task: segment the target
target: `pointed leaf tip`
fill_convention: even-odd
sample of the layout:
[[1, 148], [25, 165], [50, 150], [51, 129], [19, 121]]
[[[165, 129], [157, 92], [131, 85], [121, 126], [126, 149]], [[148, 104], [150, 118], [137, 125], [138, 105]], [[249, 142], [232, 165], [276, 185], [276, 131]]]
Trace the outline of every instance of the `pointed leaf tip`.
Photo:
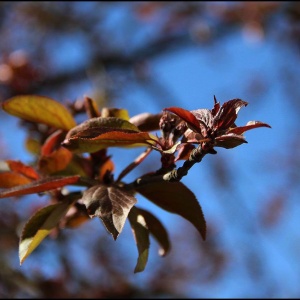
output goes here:
[[202, 209], [193, 192], [188, 189], [182, 182], [165, 182], [157, 182], [141, 186], [136, 189], [143, 196], [154, 203], [167, 211], [177, 214], [181, 216], [187, 220], [192, 223], [199, 232], [205, 241], [206, 235], [206, 223]]
[[108, 186], [100, 184], [92, 187], [87, 190], [83, 193], [82, 202], [86, 207], [88, 213], [90, 217], [99, 217], [102, 221], [108, 232], [113, 236], [115, 241], [121, 232], [123, 228], [129, 212], [133, 206], [136, 202], [136, 200], [130, 192], [120, 188], [116, 186]]
[[52, 229], [56, 227], [61, 219], [67, 212], [71, 203], [65, 202], [50, 205], [41, 209], [34, 214], [25, 225], [22, 232], [20, 239], [19, 246], [19, 252], [20, 266], [24, 261], [39, 245], [51, 231]]

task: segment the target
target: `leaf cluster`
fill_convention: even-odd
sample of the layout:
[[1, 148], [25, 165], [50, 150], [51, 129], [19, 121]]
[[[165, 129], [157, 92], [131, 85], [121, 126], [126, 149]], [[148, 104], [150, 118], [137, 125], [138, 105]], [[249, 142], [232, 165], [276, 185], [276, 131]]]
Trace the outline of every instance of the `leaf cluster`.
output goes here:
[[[0, 173], [0, 198], [15, 197], [31, 194], [48, 194], [51, 200], [49, 205], [37, 211], [27, 222], [22, 231], [19, 244], [19, 256], [21, 264], [54, 229], [75, 228], [94, 217], [101, 219], [105, 228], [112, 236], [115, 241], [123, 229], [128, 218], [137, 245], [138, 257], [134, 272], [140, 272], [145, 269], [148, 259], [151, 235], [160, 245], [159, 255], [164, 256], [170, 251], [170, 242], [167, 231], [159, 219], [150, 212], [138, 206], [136, 195], [139, 194], [168, 212], [175, 213], [188, 221], [197, 229], [204, 241], [206, 237], [206, 223], [202, 209], [193, 192], [180, 181], [194, 164], [200, 162], [206, 154], [217, 154], [215, 147], [233, 148], [246, 142], [243, 133], [248, 130], [260, 127], [270, 127], [268, 124], [256, 121], [249, 122], [244, 126], [238, 127], [235, 123], [239, 109], [248, 103], [239, 99], [230, 100], [221, 105], [215, 100], [213, 110], [201, 109], [190, 111], [176, 107], [165, 108], [160, 114], [143, 113], [130, 118], [126, 110], [104, 108], [100, 111], [95, 102], [87, 97], [83, 99], [87, 120], [77, 125], [76, 111], [51, 98], [35, 95], [15, 96], [1, 104], [4, 111], [21, 119], [31, 128], [31, 135], [28, 140], [28, 149], [34, 152], [36, 160], [31, 166], [16, 160], [6, 160], [7, 170]], [[146, 149], [114, 179], [114, 161], [108, 153], [110, 147], [142, 147]], [[132, 182], [126, 182], [122, 179], [135, 168], [139, 166], [152, 151], [159, 151], [161, 166], [158, 170], [151, 170]], [[77, 187], [74, 191], [67, 189], [68, 184]], [[176, 164], [179, 160], [184, 161], [182, 166], [177, 168]], [[159, 131], [160, 135], [154, 135], [151, 131]]]

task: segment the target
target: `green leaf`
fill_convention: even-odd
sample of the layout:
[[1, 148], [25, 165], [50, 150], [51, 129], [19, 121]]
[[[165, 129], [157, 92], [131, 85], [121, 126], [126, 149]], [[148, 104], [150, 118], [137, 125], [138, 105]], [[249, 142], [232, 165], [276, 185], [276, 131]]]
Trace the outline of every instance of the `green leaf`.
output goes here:
[[134, 273], [141, 272], [144, 270], [148, 260], [149, 251], [150, 243], [149, 235], [149, 231], [146, 225], [146, 222], [142, 214], [140, 214], [140, 210], [135, 207], [132, 207], [128, 217], [133, 233], [137, 246], [139, 255], [138, 258], [136, 266], [134, 270]]
[[2, 105], [3, 110], [12, 115], [16, 116], [25, 120], [45, 124], [59, 129], [68, 130], [76, 126], [76, 122], [71, 114], [64, 105], [50, 98], [42, 96], [32, 95], [24, 95], [20, 96], [16, 96], [5, 101]]
[[54, 228], [57, 226], [61, 218], [65, 216], [69, 208], [70, 204], [69, 202], [61, 203], [50, 205], [41, 209], [34, 214], [25, 225], [22, 232], [19, 244], [19, 254], [20, 264], [22, 264], [27, 257], [34, 251], [43, 240], [50, 232]]
[[205, 240], [206, 234], [206, 224], [204, 216], [200, 205], [195, 196], [183, 183], [179, 182], [172, 182], [163, 181], [159, 182], [155, 182], [139, 186], [135, 190], [146, 198], [162, 208], [172, 213], [178, 214], [193, 224], [200, 233], [203, 239]]
[[84, 191], [82, 198], [82, 202], [86, 207], [88, 213], [90, 217], [99, 217], [104, 224], [107, 230], [113, 237], [116, 240], [118, 236], [121, 232], [123, 228], [129, 212], [133, 206], [137, 201], [131, 192], [124, 190], [117, 186], [96, 185]]
[[0, 194], [0, 198], [3, 198], [15, 196], [19, 196], [36, 193], [39, 193], [51, 190], [62, 187], [69, 184], [73, 184], [77, 182], [79, 180], [80, 176], [76, 175], [72, 176], [65, 177], [59, 176], [54, 176], [35, 181], [30, 183], [21, 185], [1, 191]]

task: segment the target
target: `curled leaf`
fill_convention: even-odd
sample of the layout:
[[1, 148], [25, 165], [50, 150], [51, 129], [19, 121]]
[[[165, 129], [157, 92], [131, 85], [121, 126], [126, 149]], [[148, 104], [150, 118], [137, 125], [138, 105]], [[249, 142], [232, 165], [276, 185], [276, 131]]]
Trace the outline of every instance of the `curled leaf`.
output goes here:
[[138, 258], [136, 266], [134, 270], [134, 273], [141, 272], [145, 269], [148, 259], [150, 243], [149, 236], [149, 232], [147, 227], [146, 222], [142, 214], [139, 213], [139, 209], [132, 207], [128, 217], [132, 230], [137, 246], [139, 255]]
[[159, 253], [161, 256], [165, 256], [168, 252], [170, 249], [170, 244], [168, 234], [162, 223], [151, 213], [148, 211], [135, 206], [133, 207], [137, 212], [137, 214], [143, 216], [146, 226], [149, 231], [157, 241], [158, 242], [160, 246]]
[[241, 107], [249, 105], [248, 104], [248, 103], [240, 99], [233, 99], [224, 103], [219, 110], [215, 116], [213, 122], [213, 129], [216, 130], [225, 130], [229, 128], [235, 121], [237, 117], [237, 115]]
[[182, 108], [176, 107], [170, 107], [163, 110], [168, 111], [169, 111], [175, 114], [185, 121], [192, 130], [196, 132], [201, 132], [200, 124], [199, 122], [193, 113], [189, 111]]
[[231, 133], [239, 135], [243, 134], [246, 131], [256, 128], [262, 127], [266, 127], [270, 128], [272, 127], [268, 124], [258, 121], [249, 121], [245, 126], [237, 127], [233, 128], [228, 130], [228, 133]]

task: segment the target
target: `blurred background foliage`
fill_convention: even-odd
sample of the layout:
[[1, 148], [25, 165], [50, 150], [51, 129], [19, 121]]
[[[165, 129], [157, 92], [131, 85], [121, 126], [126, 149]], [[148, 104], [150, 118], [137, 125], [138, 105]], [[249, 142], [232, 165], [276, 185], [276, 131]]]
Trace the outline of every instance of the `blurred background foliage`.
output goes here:
[[[299, 172], [300, 26], [300, 3], [291, 1], [267, 2], [199, 2], [195, 1], [169, 2], [81, 2], [37, 2], [1, 1], [0, 6], [0, 101], [22, 94], [35, 94], [47, 96], [66, 104], [71, 109], [80, 111], [85, 94], [94, 99], [100, 107], [126, 108], [131, 116], [144, 112], [159, 113], [164, 107], [179, 106], [187, 109], [212, 108], [214, 94], [221, 103], [234, 98], [241, 98], [250, 104], [242, 110], [237, 122], [240, 126], [251, 120], [259, 120], [270, 124], [273, 129], [258, 129], [246, 135], [249, 143], [231, 151], [219, 150], [217, 155], [207, 157], [182, 180], [194, 192], [202, 206], [208, 225], [207, 239], [204, 243], [194, 228], [176, 216], [166, 213], [140, 198], [141, 205], [154, 212], [168, 230], [172, 244], [171, 252], [164, 258], [158, 257], [158, 245], [152, 241], [148, 266], [142, 274], [132, 274], [138, 253], [128, 224], [117, 241], [113, 241], [98, 220], [94, 219], [75, 229], [67, 229], [45, 240], [20, 268], [18, 258], [18, 242], [20, 229], [33, 212], [47, 203], [47, 198], [36, 195], [15, 199], [2, 199], [0, 209], [0, 298], [36, 297], [51, 298], [123, 298], [238, 297], [300, 297], [299, 224]], [[25, 163], [32, 161], [29, 127], [27, 133], [22, 122], [0, 111], [0, 159], [20, 159]], [[139, 151], [112, 149], [117, 173], [137, 156]], [[146, 160], [133, 177], [159, 168], [158, 155]]]

